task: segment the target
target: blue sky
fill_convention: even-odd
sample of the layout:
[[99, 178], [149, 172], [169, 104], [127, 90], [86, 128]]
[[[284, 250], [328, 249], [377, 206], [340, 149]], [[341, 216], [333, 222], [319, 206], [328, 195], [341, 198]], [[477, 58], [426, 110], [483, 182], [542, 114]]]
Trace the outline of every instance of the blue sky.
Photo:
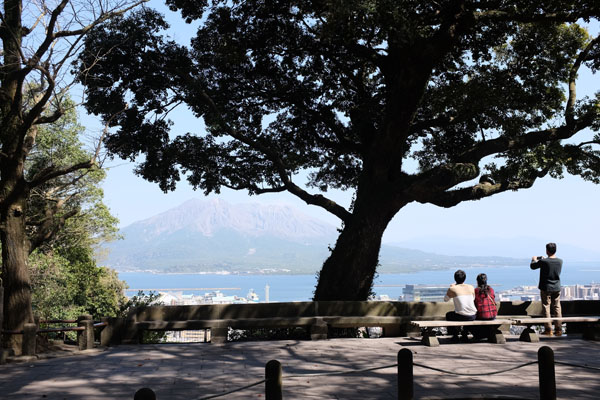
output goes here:
[[[432, 237], [447, 237], [460, 240], [501, 238], [515, 241], [515, 246], [523, 236], [539, 240], [540, 249], [549, 240], [600, 252], [598, 241], [600, 186], [584, 181], [579, 177], [567, 176], [561, 180], [546, 178], [538, 181], [532, 189], [516, 192], [503, 193], [480, 201], [463, 203], [450, 209], [442, 209], [431, 205], [411, 204], [401, 210], [391, 222], [384, 236], [384, 242], [399, 242]], [[122, 227], [175, 207], [191, 198], [204, 198], [203, 192], [194, 192], [185, 180], [181, 182], [176, 191], [165, 194], [155, 184], [149, 183], [134, 175], [132, 164], [118, 159], [107, 163], [109, 167], [108, 176], [103, 185], [105, 201], [114, 215], [120, 219]], [[337, 218], [315, 206], [308, 206], [294, 196], [287, 194], [273, 194], [250, 197], [244, 193], [224, 189], [219, 197], [231, 203], [245, 203], [249, 202], [289, 204], [297, 207], [305, 213], [339, 226]], [[600, 80], [587, 73], [578, 85], [578, 97], [600, 90]], [[171, 34], [178, 40], [184, 41], [195, 29], [180, 22]], [[327, 194], [334, 200], [345, 206], [350, 202], [351, 194], [335, 191]], [[194, 125], [199, 123], [182, 114], [178, 124]], [[532, 249], [532, 253], [538, 254], [541, 250]], [[592, 31], [598, 31], [598, 26], [593, 26]], [[88, 117], [83, 117], [83, 122], [90, 121]], [[161, 3], [151, 2], [155, 6]]]

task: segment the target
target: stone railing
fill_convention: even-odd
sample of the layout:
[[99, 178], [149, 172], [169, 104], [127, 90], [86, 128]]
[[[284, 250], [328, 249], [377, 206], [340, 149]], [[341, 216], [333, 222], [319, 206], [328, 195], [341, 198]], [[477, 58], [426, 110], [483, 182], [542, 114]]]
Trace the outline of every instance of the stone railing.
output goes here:
[[[278, 328], [304, 327], [309, 329], [312, 340], [327, 338], [329, 328], [383, 327], [383, 336], [417, 336], [421, 332], [410, 322], [421, 320], [443, 320], [447, 312], [453, 310], [453, 304], [449, 302], [343, 301], [323, 302], [307, 302], [166, 306], [139, 307], [130, 312], [126, 318], [102, 318], [101, 322], [93, 322], [90, 316], [81, 316], [77, 322], [78, 326], [40, 329], [38, 324], [28, 324], [21, 332], [2, 331], [3, 335], [12, 334], [23, 335], [23, 354], [35, 354], [36, 336], [44, 333], [70, 330], [77, 331], [80, 349], [90, 349], [99, 335], [100, 345], [105, 346], [127, 343], [140, 343], [144, 330], [169, 331], [204, 329], [210, 330], [212, 343], [224, 343], [229, 329]], [[537, 317], [543, 314], [541, 303], [536, 301], [497, 302], [500, 317]], [[598, 315], [600, 310], [600, 301], [561, 301], [563, 317], [575, 316]], [[577, 326], [567, 327], [569, 333], [576, 332]], [[0, 309], [0, 322], [3, 317]]]
[[[448, 302], [340, 301], [329, 301], [325, 302], [308, 302], [168, 306], [153, 306], [134, 309], [125, 319], [105, 319], [108, 325], [102, 332], [102, 343], [107, 344], [130, 343], [139, 343], [143, 330], [171, 331], [182, 330], [211, 329], [211, 343], [221, 343], [226, 341], [228, 329], [273, 328], [305, 327], [310, 330], [312, 339], [322, 339], [327, 337], [328, 328], [341, 328], [374, 326], [383, 327], [383, 336], [411, 336], [419, 334], [418, 329], [411, 325], [410, 321], [421, 320], [443, 320], [447, 312], [453, 310], [453, 304]], [[506, 317], [543, 316], [542, 303], [535, 301], [498, 302], [499, 317]], [[599, 315], [600, 301], [561, 301], [563, 316]]]

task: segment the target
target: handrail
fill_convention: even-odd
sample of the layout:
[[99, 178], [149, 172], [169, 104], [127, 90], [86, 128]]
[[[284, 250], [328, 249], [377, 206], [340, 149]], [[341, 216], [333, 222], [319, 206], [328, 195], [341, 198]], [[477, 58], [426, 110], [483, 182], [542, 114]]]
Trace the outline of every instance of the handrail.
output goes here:
[[[51, 333], [57, 332], [80, 331], [85, 331], [85, 327], [81, 326], [75, 327], [68, 327], [46, 328], [38, 329], [35, 333]], [[0, 330], [0, 333], [5, 334], [13, 335], [20, 334], [24, 334], [23, 330]], [[103, 327], [109, 325], [105, 322], [99, 322], [92, 325], [96, 328]], [[73, 323], [78, 321], [74, 320]], [[65, 322], [64, 320], [59, 322]], [[65, 321], [68, 322], [70, 321]]]
[[76, 319], [72, 319], [68, 320], [64, 319], [56, 319], [54, 320], [39, 320], [40, 324], [46, 324], [65, 323], [76, 323], [77, 321]]
[[0, 330], [0, 333], [5, 334], [13, 335], [18, 334], [23, 334], [23, 330]]
[[37, 330], [37, 333], [48, 333], [57, 332], [78, 331], [85, 331], [85, 327], [81, 326], [79, 327], [68, 327], [50, 328], [46, 328]]

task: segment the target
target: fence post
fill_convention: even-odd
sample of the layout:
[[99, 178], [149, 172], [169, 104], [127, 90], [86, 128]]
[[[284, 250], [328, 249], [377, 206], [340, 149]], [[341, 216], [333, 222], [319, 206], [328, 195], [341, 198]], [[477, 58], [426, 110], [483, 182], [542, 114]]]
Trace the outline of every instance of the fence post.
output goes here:
[[101, 346], [108, 346], [121, 344], [121, 339], [124, 322], [124, 318], [110, 317], [102, 317], [101, 321], [106, 323], [107, 325], [103, 327], [100, 333], [100, 342]]
[[8, 356], [8, 350], [3, 348], [4, 344], [4, 339], [2, 331], [3, 329], [3, 316], [4, 294], [4, 289], [2, 285], [2, 281], [0, 277], [0, 365], [5, 364]]
[[280, 362], [276, 360], [271, 360], [266, 364], [265, 371], [265, 396], [266, 400], [282, 400], [282, 367]]
[[77, 323], [78, 327], [83, 327], [86, 329], [83, 331], [78, 331], [78, 346], [79, 350], [93, 349], [94, 345], [94, 323], [91, 315], [82, 315], [77, 318]]
[[3, 321], [3, 314], [4, 296], [4, 287], [3, 289], [1, 278], [0, 279], [0, 335], [1, 337], [1, 332]]
[[542, 346], [538, 351], [539, 382], [540, 396], [540, 400], [556, 400], [556, 388], [555, 373], [554, 352], [549, 346]]
[[157, 400], [155, 393], [152, 389], [148, 388], [144, 387], [146, 388], [142, 388], [137, 391], [136, 392], [134, 396], [134, 400]]
[[0, 351], [1, 351], [3, 343], [4, 343], [2, 329], [3, 331], [3, 315], [4, 295], [4, 287], [3, 289], [1, 278], [0, 279]]
[[27, 356], [34, 356], [36, 353], [36, 346], [37, 338], [36, 340], [37, 330], [37, 325], [33, 323], [26, 323], [23, 327], [22, 353], [22, 355]]
[[397, 380], [398, 390], [398, 400], [413, 400], [414, 396], [413, 369], [413, 355], [410, 349], [404, 348], [399, 351], [397, 356], [398, 372]]

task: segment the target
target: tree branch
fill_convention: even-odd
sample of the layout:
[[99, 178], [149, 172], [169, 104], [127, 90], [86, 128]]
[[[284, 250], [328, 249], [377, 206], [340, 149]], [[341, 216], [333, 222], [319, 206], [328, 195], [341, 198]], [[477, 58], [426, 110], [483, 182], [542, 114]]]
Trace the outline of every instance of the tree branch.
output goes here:
[[29, 254], [30, 254], [36, 249], [40, 247], [46, 241], [55, 236], [58, 231], [63, 228], [67, 220], [75, 216], [79, 213], [79, 210], [72, 210], [56, 218], [55, 215], [59, 210], [55, 209], [50, 211], [46, 219], [39, 224], [39, 228], [34, 236], [30, 239]]
[[585, 12], [555, 12], [534, 14], [515, 11], [514, 12], [501, 10], [487, 10], [489, 11], [475, 12], [473, 15], [476, 21], [480, 22], [485, 21], [494, 21], [517, 22], [527, 23], [542, 22], [575, 22], [582, 18], [587, 18], [597, 16], [597, 12], [590, 11], [586, 10]]
[[78, 170], [91, 168], [95, 166], [94, 160], [89, 160], [84, 162], [83, 162], [69, 166], [69, 167], [58, 169], [52, 166], [44, 169], [37, 173], [34, 177], [29, 183], [29, 187], [33, 188], [42, 184], [52, 179], [69, 174]]
[[530, 132], [521, 136], [511, 137], [501, 136], [497, 138], [479, 142], [472, 147], [457, 158], [458, 162], [477, 162], [487, 156], [513, 150], [523, 149], [535, 146], [544, 143], [553, 142], [569, 138], [576, 134], [579, 131], [588, 127], [593, 120], [593, 116], [588, 116], [585, 118], [574, 121], [569, 125], [537, 131]]
[[55, 86], [55, 81], [54, 79], [47, 69], [39, 65], [37, 65], [32, 68], [39, 70], [46, 79], [48, 83], [48, 87], [44, 91], [42, 96], [24, 116], [20, 127], [21, 135], [25, 139], [24, 146], [22, 151], [27, 154], [34, 142], [35, 137], [31, 137], [31, 128], [36, 122], [37, 118], [41, 116], [48, 102], [52, 97]]
[[587, 58], [593, 47], [600, 43], [600, 36], [598, 36], [590, 42], [583, 51], [581, 51], [572, 67], [570, 69], [568, 85], [569, 94], [566, 106], [565, 113], [565, 117], [567, 125], [571, 125], [575, 123], [574, 116], [574, 108], [576, 100], [576, 82], [577, 74], [581, 65]]
[[291, 193], [302, 199], [308, 204], [317, 205], [337, 216], [343, 220], [347, 220], [351, 214], [347, 210], [333, 201], [321, 195], [314, 195], [309, 193], [292, 182], [288, 175], [288, 170], [283, 161], [275, 151], [259, 142], [249, 138], [231, 127], [223, 118], [217, 106], [210, 97], [203, 89], [199, 88], [198, 91], [217, 117], [220, 126], [228, 135], [265, 155], [273, 164], [286, 189]]
[[412, 199], [422, 203], [427, 203], [432, 201], [433, 197], [459, 184], [476, 178], [480, 174], [480, 170], [477, 164], [463, 163], [457, 163], [455, 164], [444, 164], [439, 166], [407, 178], [408, 184], [401, 192]]
[[416, 200], [422, 203], [429, 203], [440, 207], [449, 208], [455, 206], [464, 201], [468, 201], [477, 200], [510, 190], [515, 191], [521, 189], [531, 188], [537, 178], [541, 178], [547, 174], [547, 170], [540, 171], [536, 177], [533, 177], [529, 180], [517, 180], [499, 183], [493, 183], [482, 180], [477, 184], [470, 187], [462, 188], [441, 193], [439, 193], [434, 197], [426, 201]]

